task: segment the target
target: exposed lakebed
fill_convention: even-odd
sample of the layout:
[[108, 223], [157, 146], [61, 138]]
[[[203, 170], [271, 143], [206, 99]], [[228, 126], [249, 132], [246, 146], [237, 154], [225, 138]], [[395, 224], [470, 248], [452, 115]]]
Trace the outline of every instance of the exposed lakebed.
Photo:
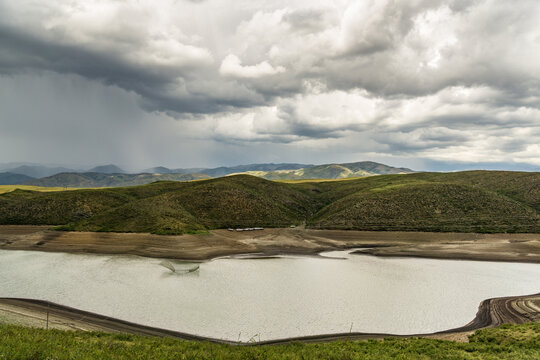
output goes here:
[[540, 264], [484, 262], [403, 258], [381, 258], [351, 254], [347, 251], [328, 252], [322, 257], [283, 256], [278, 258], [256, 259], [223, 258], [199, 264], [192, 264], [172, 261], [164, 267], [163, 260], [130, 256], [84, 255], [22, 251], [0, 251], [0, 297], [18, 297], [42, 299], [142, 324], [216, 338], [247, 341], [251, 339], [262, 340], [318, 334], [353, 332], [408, 334], [433, 332], [461, 326], [473, 319], [480, 302], [486, 298], [534, 293], [539, 292]]

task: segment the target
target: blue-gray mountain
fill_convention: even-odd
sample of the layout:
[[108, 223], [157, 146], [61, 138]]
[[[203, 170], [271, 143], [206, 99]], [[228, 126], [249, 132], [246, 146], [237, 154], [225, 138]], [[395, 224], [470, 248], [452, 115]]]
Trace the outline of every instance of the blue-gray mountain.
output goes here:
[[12, 185], [21, 184], [27, 181], [34, 179], [35, 178], [26, 175], [20, 174], [16, 174], [9, 172], [4, 172], [0, 173], [0, 185]]
[[15, 183], [29, 185], [51, 187], [106, 187], [140, 185], [156, 181], [165, 180], [185, 181], [219, 177], [235, 174], [248, 174], [271, 180], [333, 179], [338, 179], [388, 174], [413, 173], [411, 169], [394, 167], [374, 162], [366, 161], [362, 162], [339, 164], [309, 165], [292, 163], [270, 164], [253, 164], [230, 167], [206, 168], [172, 169], [164, 167], [155, 167], [136, 174], [128, 174], [115, 165], [108, 165], [96, 167], [87, 172], [63, 172], [37, 179], [25, 179]]

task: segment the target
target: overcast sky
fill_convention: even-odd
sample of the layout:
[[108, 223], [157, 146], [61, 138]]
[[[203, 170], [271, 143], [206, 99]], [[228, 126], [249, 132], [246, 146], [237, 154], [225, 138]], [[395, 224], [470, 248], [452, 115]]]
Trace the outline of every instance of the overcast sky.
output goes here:
[[114, 163], [131, 170], [160, 165], [172, 167], [214, 166], [269, 162], [329, 163], [371, 160], [422, 170], [450, 170], [466, 168], [540, 169], [540, 0], [354, 0], [189, 0], [93, 0], [0, 0], [0, 162], [29, 162], [80, 166]]

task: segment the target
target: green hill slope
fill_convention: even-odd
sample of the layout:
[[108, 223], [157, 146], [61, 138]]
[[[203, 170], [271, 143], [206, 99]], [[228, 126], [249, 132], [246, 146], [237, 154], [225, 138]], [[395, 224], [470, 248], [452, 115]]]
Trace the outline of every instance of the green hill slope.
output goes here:
[[315, 210], [313, 202], [309, 196], [285, 184], [273, 182], [258, 178], [244, 175], [241, 175], [193, 183], [184, 190], [173, 195], [176, 201], [183, 203], [186, 209], [204, 224], [211, 228], [242, 226], [287, 226], [293, 223], [299, 223]]
[[162, 234], [177, 234], [217, 228], [238, 227], [281, 227], [306, 223], [307, 227], [344, 229], [498, 232], [540, 232], [540, 173], [471, 171], [456, 173], [422, 173], [374, 176], [354, 180], [293, 183], [280, 183], [245, 175], [239, 175], [194, 182], [158, 182], [141, 186], [46, 193], [19, 190], [0, 195], [0, 224], [40, 224], [63, 225], [62, 229], [97, 231], [109, 231], [150, 232]]
[[52, 192], [38, 192], [22, 190], [16, 190], [0, 195], [0, 223], [5, 224], [62, 224], [79, 220], [93, 216], [106, 210], [123, 204], [131, 200], [116, 192], [100, 191], [91, 190]]
[[[302, 222], [314, 208], [310, 208], [311, 200], [304, 194], [286, 185], [248, 176], [236, 176], [191, 183], [161, 183], [151, 184], [156, 188], [173, 185], [170, 191], [157, 195], [146, 196], [69, 225], [62, 228], [71, 230], [149, 232], [161, 234], [175, 234], [215, 228], [259, 226], [286, 226]], [[131, 189], [141, 197], [136, 188]]]
[[94, 216], [59, 227], [64, 230], [122, 232], [144, 232], [160, 234], [174, 234], [189, 233], [206, 230], [206, 229], [195, 217], [185, 210], [179, 202], [171, 200], [170, 194], [165, 194], [147, 198], [135, 200], [114, 208], [109, 209]]
[[505, 196], [524, 203], [538, 211], [540, 208], [540, 178], [539, 173], [527, 172], [488, 171], [470, 171], [466, 172], [445, 174], [446, 181], [474, 186], [496, 192], [500, 195]]
[[309, 222], [310, 227], [373, 230], [405, 230], [478, 232], [533, 231], [538, 227], [538, 217], [536, 212], [527, 206], [514, 200], [505, 198], [490, 192], [465, 185], [430, 183], [414, 185], [396, 185], [357, 192], [332, 203], [314, 216]]

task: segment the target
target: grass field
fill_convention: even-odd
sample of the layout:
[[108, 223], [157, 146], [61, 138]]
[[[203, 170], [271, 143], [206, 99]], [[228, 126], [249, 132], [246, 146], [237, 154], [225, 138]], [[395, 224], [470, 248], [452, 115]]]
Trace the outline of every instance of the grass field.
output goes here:
[[13, 191], [17, 189], [32, 191], [47, 192], [61, 191], [72, 190], [77, 190], [77, 188], [54, 187], [44, 187], [25, 185], [0, 185], [0, 194]]
[[122, 334], [88, 333], [26, 328], [12, 325], [0, 325], [0, 359], [20, 360], [41, 359], [69, 360], [100, 359], [122, 360], [145, 359], [159, 360], [172, 359], [222, 360], [227, 359], [322, 359], [342, 360], [355, 359], [400, 359], [404, 360], [431, 359], [459, 360], [476, 359], [509, 359], [531, 360], [540, 358], [540, 323], [528, 323], [520, 325], [504, 325], [498, 328], [480, 330], [470, 337], [470, 343], [459, 343], [448, 341], [428, 339], [386, 339], [382, 341], [343, 341], [315, 344], [304, 344], [296, 343], [284, 345], [258, 346], [241, 346], [221, 345], [202, 342], [184, 341], [161, 338], [153, 338]]
[[287, 227], [304, 223], [309, 228], [371, 230], [471, 232], [540, 232], [540, 173], [488, 171], [471, 171], [452, 173], [422, 173], [376, 176], [338, 181], [307, 181], [278, 182], [245, 175], [240, 175], [190, 182], [162, 181], [140, 186], [116, 188], [86, 189], [75, 191], [45, 192], [24, 190], [16, 190], [0, 195], [0, 224], [61, 225], [58, 229], [84, 231], [147, 232], [162, 234], [178, 234], [204, 231], [210, 229], [233, 227]]

